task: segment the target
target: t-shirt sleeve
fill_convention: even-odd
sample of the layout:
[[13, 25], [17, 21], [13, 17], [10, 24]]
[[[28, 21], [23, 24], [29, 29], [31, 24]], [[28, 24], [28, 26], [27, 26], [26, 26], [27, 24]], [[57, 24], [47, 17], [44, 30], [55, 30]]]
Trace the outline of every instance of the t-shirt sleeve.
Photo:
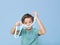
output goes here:
[[39, 30], [35, 28], [34, 29], [34, 34], [38, 36], [40, 36], [40, 34], [38, 34]]

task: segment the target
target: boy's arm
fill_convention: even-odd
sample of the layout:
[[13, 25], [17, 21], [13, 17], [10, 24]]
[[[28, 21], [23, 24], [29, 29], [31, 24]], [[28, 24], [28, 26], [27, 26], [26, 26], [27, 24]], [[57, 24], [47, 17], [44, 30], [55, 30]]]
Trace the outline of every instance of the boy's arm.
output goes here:
[[33, 12], [36, 17], [36, 20], [40, 28], [38, 32], [38, 34], [41, 34], [39, 35], [44, 34], [45, 34], [46, 31], [44, 26], [40, 20], [39, 19], [37, 15], [38, 15], [37, 12]]
[[10, 33], [13, 34], [15, 33], [16, 28], [15, 24], [11, 29]]
[[[12, 34], [14, 34], [16, 29], [16, 26], [19, 26], [20, 24], [19, 20], [17, 23], [16, 21], [16, 23], [12, 28], [10, 32]], [[15, 33], [18, 34], [18, 31]]]

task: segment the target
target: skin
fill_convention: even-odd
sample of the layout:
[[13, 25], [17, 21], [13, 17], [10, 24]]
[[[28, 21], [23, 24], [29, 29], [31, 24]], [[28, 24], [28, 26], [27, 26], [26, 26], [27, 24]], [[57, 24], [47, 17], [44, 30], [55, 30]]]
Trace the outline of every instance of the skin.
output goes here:
[[44, 26], [40, 20], [39, 21], [38, 15], [36, 11], [35, 11], [32, 13], [36, 16], [36, 20], [40, 28], [38, 32], [38, 34], [42, 34], [41, 35], [46, 33], [46, 30]]
[[[28, 26], [32, 24], [33, 23], [31, 18], [25, 18], [24, 23], [24, 24]], [[33, 27], [29, 27], [28, 29], [27, 27], [27, 30], [31, 30], [32, 28]]]
[[[36, 20], [40, 28], [38, 32], [38, 34], [42, 35], [46, 33], [45, 27], [44, 26], [40, 20], [39, 21], [38, 15], [36, 11], [35, 11], [32, 13], [36, 16]], [[16, 22], [16, 23], [12, 28], [10, 32], [12, 34], [14, 34], [15, 32], [16, 26], [21, 26], [22, 25], [20, 21]], [[25, 18], [24, 23], [26, 25], [31, 25], [33, 23], [31, 18]], [[32, 28], [33, 27], [29, 27], [28, 29], [27, 27], [27, 31], [31, 30]], [[18, 31], [16, 32], [18, 35]]]

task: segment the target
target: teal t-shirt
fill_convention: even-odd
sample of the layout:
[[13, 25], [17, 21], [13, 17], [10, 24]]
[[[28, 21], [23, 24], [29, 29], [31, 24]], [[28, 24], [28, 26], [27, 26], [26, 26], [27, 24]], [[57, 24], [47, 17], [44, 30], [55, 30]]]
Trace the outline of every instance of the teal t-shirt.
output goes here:
[[20, 35], [21, 37], [21, 45], [39, 45], [38, 42], [38, 30], [36, 28], [32, 28], [32, 29], [28, 31], [29, 30], [23, 29], [22, 30]]

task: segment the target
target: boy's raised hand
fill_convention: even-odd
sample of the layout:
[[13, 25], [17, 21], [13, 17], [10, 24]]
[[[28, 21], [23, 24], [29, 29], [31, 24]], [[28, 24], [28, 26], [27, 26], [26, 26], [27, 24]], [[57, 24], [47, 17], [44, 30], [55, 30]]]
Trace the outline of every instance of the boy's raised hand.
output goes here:
[[22, 25], [22, 24], [19, 20], [18, 23], [17, 21], [15, 25], [18, 26]]
[[38, 17], [38, 13], [35, 11], [32, 13], [37, 17]]

